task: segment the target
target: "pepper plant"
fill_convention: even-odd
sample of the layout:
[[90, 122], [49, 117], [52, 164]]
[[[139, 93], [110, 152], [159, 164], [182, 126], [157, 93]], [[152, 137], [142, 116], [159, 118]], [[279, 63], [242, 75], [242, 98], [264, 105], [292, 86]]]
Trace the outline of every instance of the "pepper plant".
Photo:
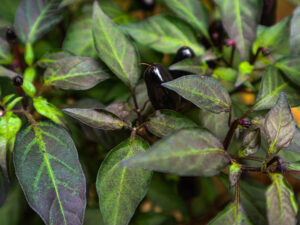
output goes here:
[[[123, 225], [130, 224], [250, 224], [297, 225], [297, 195], [300, 170], [300, 131], [296, 124], [291, 108], [300, 107], [300, 5], [300, 1], [294, 0], [295, 10], [291, 15], [275, 23], [276, 0], [164, 0], [158, 1], [66, 0], [3, 0], [0, 5], [0, 88], [0, 223], [5, 225], [20, 224], [73, 225], [87, 224]], [[31, 209], [26, 207], [23, 195]]]

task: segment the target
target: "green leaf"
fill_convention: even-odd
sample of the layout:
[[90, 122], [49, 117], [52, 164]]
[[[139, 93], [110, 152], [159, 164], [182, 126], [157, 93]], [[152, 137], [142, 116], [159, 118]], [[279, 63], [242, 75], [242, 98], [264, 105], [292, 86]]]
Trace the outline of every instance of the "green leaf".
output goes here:
[[204, 49], [197, 41], [196, 35], [189, 25], [177, 18], [169, 16], [163, 15], [158, 15], [149, 18], [143, 21], [138, 23], [130, 24], [128, 26], [124, 26], [124, 29], [139, 43], [154, 49], [157, 51], [164, 53], [176, 53], [179, 48], [183, 46], [188, 46], [193, 49], [196, 55], [200, 55], [204, 54]]
[[212, 176], [217, 174], [230, 163], [230, 157], [223, 149], [222, 144], [210, 133], [204, 130], [190, 128], [177, 131], [172, 135], [164, 138], [154, 144], [147, 152], [138, 154], [138, 155], [129, 159], [124, 162], [124, 165], [131, 167], [142, 167], [147, 169], [186, 176]]
[[21, 86], [25, 93], [29, 95], [30, 97], [34, 97], [36, 92], [36, 89], [33, 83], [29, 81], [24, 79], [23, 82], [22, 86]]
[[106, 110], [102, 109], [92, 109], [72, 108], [68, 108], [63, 110], [65, 113], [74, 118], [91, 127], [106, 130], [114, 130], [121, 129], [125, 126], [126, 128], [128, 125], [114, 114]]
[[258, 36], [252, 47], [253, 54], [257, 54], [256, 53], [259, 47], [264, 47], [268, 48], [271, 52], [281, 47], [282, 42], [286, 39], [288, 31], [289, 31], [289, 25], [291, 18], [290, 16], [289, 16], [278, 23], [270, 27], [268, 27], [261, 33]]
[[192, 58], [188, 58], [172, 65], [168, 68], [171, 70], [177, 70], [190, 72], [192, 74], [203, 75], [207, 72], [208, 68], [208, 66], [203, 62], [201, 57], [196, 57]]
[[267, 211], [268, 221], [270, 225], [280, 224], [285, 225], [295, 225], [297, 222], [296, 216], [298, 210], [294, 194], [291, 188], [285, 179], [281, 174], [271, 174], [272, 184], [268, 188], [266, 192], [267, 207]]
[[6, 77], [11, 79], [15, 77], [16, 76], [18, 76], [18, 74], [11, 70], [4, 68], [6, 67], [0, 66], [0, 77]]
[[14, 150], [13, 158], [17, 177], [25, 194], [27, 200], [29, 204], [40, 216], [46, 224], [59, 225], [66, 224], [79, 225], [83, 223], [86, 200], [86, 195], [85, 178], [81, 166], [79, 162], [76, 148], [69, 134], [63, 128], [47, 122], [48, 123], [36, 123], [30, 126], [18, 133]]
[[182, 128], [186, 128], [197, 127], [197, 125], [192, 121], [188, 118], [174, 111], [168, 110], [159, 110], [161, 111], [156, 111], [155, 114], [150, 117], [148, 122], [146, 122], [146, 126], [149, 131], [155, 135], [159, 137], [162, 137], [170, 134], [173, 132]]
[[71, 56], [72, 57], [63, 58], [52, 64], [48, 67], [44, 74], [45, 81], [45, 85], [53, 85], [60, 88], [68, 90], [68, 89], [77, 90], [84, 90], [89, 89], [93, 87], [100, 82], [104, 81], [110, 77], [106, 71], [104, 65], [97, 61], [93, 59], [85, 57]]
[[222, 211], [211, 221], [207, 224], [212, 225], [250, 225], [252, 224], [247, 217], [241, 205], [238, 210], [235, 204], [231, 203]]
[[152, 172], [144, 169], [128, 168], [121, 165], [121, 161], [145, 151], [149, 146], [145, 141], [138, 137], [131, 137], [110, 151], [110, 152], [102, 163], [98, 173], [96, 185], [99, 198], [100, 209], [103, 216], [104, 221], [106, 225], [124, 225], [128, 224], [137, 207], [146, 194], [148, 189], [152, 174]]
[[230, 189], [235, 186], [240, 179], [242, 172], [241, 167], [242, 166], [236, 163], [232, 163], [229, 168], [229, 187]]
[[12, 63], [12, 57], [11, 50], [9, 44], [5, 39], [1, 38], [0, 39], [0, 64], [4, 64], [4, 65]]
[[261, 142], [260, 131], [260, 129], [258, 128], [254, 130], [247, 130], [243, 137], [242, 145], [240, 150], [239, 151], [239, 157], [243, 157], [254, 154], [259, 150]]
[[33, 100], [33, 104], [38, 113], [48, 118], [54, 122], [60, 125], [64, 126], [63, 117], [63, 113], [52, 104], [47, 101], [48, 100], [44, 98], [40, 96], [41, 97], [35, 98]]
[[253, 110], [260, 110], [269, 109], [273, 107], [281, 93], [285, 93], [286, 96], [292, 108], [300, 105], [300, 93], [299, 88], [293, 86], [290, 81], [285, 78], [276, 67], [272, 66], [268, 66], [263, 75], [255, 105]]
[[295, 84], [299, 86], [300, 86], [300, 56], [289, 56], [278, 60], [275, 64], [275, 66], [281, 70], [287, 77], [289, 79]]
[[16, 33], [23, 43], [30, 43], [32, 44], [39, 38], [47, 32], [62, 19], [58, 6], [59, 6], [61, 0], [46, 0], [42, 1], [38, 0], [23, 0], [19, 6], [16, 14], [15, 21], [14, 25]]
[[202, 109], [200, 112], [198, 117], [200, 121], [201, 126], [207, 129], [218, 138], [220, 139], [218, 140], [224, 140], [229, 129], [228, 122], [229, 117], [229, 113], [223, 112], [218, 114], [205, 110]]
[[0, 18], [9, 23], [6, 25], [12, 25], [14, 21], [15, 15], [17, 8], [21, 1], [22, 0], [1, 0], [0, 9]]
[[9, 94], [11, 95], [4, 96], [2, 100], [2, 104], [5, 105], [11, 100], [15, 97], [15, 94]]
[[46, 68], [53, 64], [57, 62], [61, 59], [66, 58], [71, 56], [73, 55], [69, 52], [65, 51], [60, 51], [62, 52], [49, 53], [45, 55], [37, 62], [38, 66], [43, 67], [41, 68]]
[[223, 25], [228, 34], [230, 39], [234, 40], [237, 48], [243, 60], [248, 60], [250, 55], [250, 49], [253, 43], [256, 38], [257, 25], [260, 19], [262, 2], [259, 0], [215, 0], [215, 1], [221, 10], [222, 19]]
[[[8, 194], [8, 190], [9, 186], [8, 179], [6, 176], [5, 171], [0, 164], [0, 207], [4, 204]], [[0, 146], [0, 150], [2, 150], [1, 148]]]
[[97, 225], [104, 225], [103, 219], [100, 213], [99, 214], [99, 209], [97, 208], [93, 209], [95, 208], [87, 208], [85, 212], [84, 225], [95, 225], [95, 221], [97, 221]]
[[299, 129], [296, 125], [295, 132], [294, 136], [288, 147], [283, 150], [285, 150], [297, 153], [300, 153], [300, 127]]
[[164, 0], [164, 3], [177, 15], [181, 18], [188, 22], [190, 24], [208, 39], [210, 39], [208, 31], [208, 16], [205, 8], [202, 2], [197, 0]]
[[274, 107], [270, 110], [265, 119], [265, 130], [267, 135], [267, 139], [269, 146], [268, 154], [277, 153], [280, 149], [288, 147], [294, 135], [295, 129], [295, 125], [294, 118], [287, 100], [286, 96], [282, 93], [278, 99], [278, 100]]
[[97, 54], [96, 50], [95, 49], [93, 37], [92, 32], [92, 19], [89, 17], [83, 17], [85, 18], [80, 18], [72, 23], [68, 29], [66, 36], [63, 43], [63, 49], [68, 51], [78, 56], [84, 56], [94, 58], [96, 58]]
[[21, 101], [23, 97], [18, 97], [16, 98], [8, 104], [7, 103], [6, 110], [9, 111], [13, 109], [15, 105]]
[[131, 87], [135, 86], [140, 76], [139, 56], [135, 47], [129, 39], [115, 23], [106, 15], [104, 13], [99, 6], [99, 4], [95, 1], [93, 8], [93, 19], [92, 26], [94, 41], [98, 55], [100, 58], [110, 69], [116, 75], [127, 85]]
[[61, 2], [59, 6], [59, 8], [62, 8], [68, 6], [72, 4], [77, 3], [81, 1], [84, 1], [82, 0], [61, 0]]
[[290, 41], [290, 54], [294, 56], [300, 56], [300, 44], [299, 46], [300, 38], [300, 6], [298, 6], [294, 12], [292, 17], [291, 24]]
[[225, 88], [216, 80], [213, 78], [205, 76], [191, 75], [181, 77], [177, 79], [163, 84], [163, 86], [174, 91], [186, 99], [190, 101], [200, 108], [208, 110], [215, 113], [226, 112], [230, 111], [231, 105], [231, 100], [229, 95]]
[[225, 67], [219, 67], [215, 68], [212, 76], [216, 79], [221, 80], [227, 81], [232, 83], [236, 81], [238, 75], [238, 71], [234, 69]]
[[15, 137], [21, 127], [22, 124], [21, 119], [11, 112], [6, 112], [6, 114], [2, 117], [0, 117], [0, 137], [4, 138], [7, 141]]

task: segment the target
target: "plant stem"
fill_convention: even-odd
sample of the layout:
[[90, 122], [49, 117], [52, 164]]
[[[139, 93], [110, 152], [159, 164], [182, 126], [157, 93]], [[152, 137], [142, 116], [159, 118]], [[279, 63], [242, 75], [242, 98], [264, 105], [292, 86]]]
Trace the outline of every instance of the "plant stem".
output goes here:
[[233, 67], [233, 63], [235, 52], [236, 46], [234, 45], [232, 45], [231, 54], [230, 61], [229, 65], [230, 63], [230, 67]]
[[230, 144], [232, 138], [236, 129], [238, 126], [238, 120], [235, 120], [231, 125], [229, 130], [223, 143], [224, 149], [227, 150]]
[[17, 86], [19, 87], [16, 87], [16, 89], [18, 93], [22, 98], [21, 102], [22, 104], [23, 109], [26, 110], [27, 108], [27, 103], [23, 90], [22, 91], [21, 87]]
[[131, 95], [133, 99], [136, 111], [135, 109], [135, 111], [138, 117], [139, 124], [142, 124], [143, 120], [142, 121], [141, 111], [138, 106], [137, 100], [136, 97], [134, 88], [131, 88]]

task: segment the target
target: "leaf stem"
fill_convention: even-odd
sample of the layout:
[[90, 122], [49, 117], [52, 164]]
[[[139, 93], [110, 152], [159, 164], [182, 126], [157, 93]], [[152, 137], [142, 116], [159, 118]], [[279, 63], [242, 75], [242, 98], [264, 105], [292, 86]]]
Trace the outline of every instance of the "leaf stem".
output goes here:
[[135, 92], [134, 88], [131, 88], [131, 96], [132, 96], [135, 107], [135, 111], [138, 117], [139, 124], [142, 124], [143, 120], [141, 114], [141, 110], [139, 109], [137, 101]]

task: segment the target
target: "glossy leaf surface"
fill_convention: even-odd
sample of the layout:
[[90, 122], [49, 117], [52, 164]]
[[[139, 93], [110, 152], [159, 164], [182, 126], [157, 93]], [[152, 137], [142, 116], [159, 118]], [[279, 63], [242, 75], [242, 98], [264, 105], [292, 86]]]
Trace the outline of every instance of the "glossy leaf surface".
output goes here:
[[124, 28], [135, 40], [141, 44], [148, 46], [160, 52], [165, 53], [176, 53], [179, 48], [183, 46], [187, 46], [193, 49], [196, 55], [201, 55], [204, 53], [204, 49], [197, 43], [197, 39], [195, 34], [189, 25], [177, 18], [164, 15], [158, 15], [149, 18], [141, 22], [129, 25], [124, 27]]
[[296, 203], [294, 194], [291, 188], [285, 179], [281, 174], [272, 174], [271, 177], [273, 181], [271, 185], [268, 188], [266, 192], [267, 207], [267, 211], [268, 221], [270, 225], [275, 225], [279, 224], [284, 225], [294, 225], [297, 223], [296, 216], [298, 209]]
[[37, 62], [38, 66], [43, 67], [41, 68], [46, 68], [52, 64], [56, 63], [57, 62], [61, 59], [66, 58], [71, 56], [73, 55], [69, 52], [65, 51], [61, 51], [61, 52], [48, 53], [45, 55]]
[[236, 44], [238, 50], [243, 60], [247, 60], [249, 57], [250, 49], [252, 44], [256, 38], [256, 31], [257, 25], [260, 19], [260, 14], [262, 3], [262, 1], [258, 0], [214, 0], [221, 9], [222, 21], [223, 25], [229, 36], [229, 38], [233, 40]]
[[192, 121], [188, 118], [174, 111], [168, 110], [159, 110], [161, 111], [156, 111], [154, 115], [150, 118], [148, 122], [146, 122], [146, 126], [149, 131], [155, 135], [159, 137], [162, 137], [172, 133], [173, 132], [182, 128], [187, 128], [196, 127], [197, 125]]
[[186, 99], [190, 101], [200, 108], [208, 110], [215, 113], [226, 112], [230, 111], [231, 105], [231, 100], [227, 91], [218, 81], [213, 78], [205, 76], [189, 75], [187, 76], [181, 77], [177, 79], [170, 82], [164, 83], [163, 86], [176, 92], [180, 95]]
[[63, 110], [65, 113], [74, 118], [91, 127], [106, 130], [112, 130], [121, 129], [126, 125], [122, 120], [112, 113], [106, 110], [102, 109], [92, 109], [72, 108], [68, 108]]
[[103, 62], [109, 67], [111, 71], [115, 73], [123, 82], [129, 86], [135, 86], [140, 76], [139, 56], [133, 44], [129, 39], [123, 32], [102, 10], [97, 2], [95, 2], [93, 8], [93, 19], [92, 26], [94, 41], [98, 55]]
[[284, 92], [292, 108], [300, 105], [300, 93], [299, 88], [295, 87], [289, 80], [284, 77], [278, 69], [270, 65], [265, 71], [262, 78], [259, 91], [254, 108], [256, 110], [262, 110], [272, 108], [275, 104], [281, 93]]
[[295, 124], [293, 116], [287, 99], [285, 95], [281, 94], [275, 106], [270, 110], [265, 119], [265, 130], [267, 135], [267, 139], [269, 146], [268, 154], [277, 153], [280, 149], [288, 147], [290, 143], [293, 138], [295, 130]]
[[242, 145], [240, 150], [239, 152], [239, 156], [242, 157], [254, 154], [259, 150], [260, 146], [260, 140], [261, 142], [260, 135], [260, 129], [256, 129], [254, 130], [248, 130], [243, 137]]
[[121, 161], [134, 156], [146, 150], [149, 146], [145, 141], [138, 137], [131, 137], [110, 151], [110, 152], [102, 163], [98, 173], [96, 186], [99, 198], [100, 209], [103, 216], [104, 221], [106, 225], [127, 225], [134, 213], [137, 207], [146, 194], [148, 189], [152, 174], [152, 172], [144, 169], [131, 168], [125, 167], [121, 164]]
[[23, 130], [17, 135], [14, 151], [14, 164], [17, 176], [29, 204], [40, 216], [46, 224], [57, 225], [67, 224], [80, 225], [83, 223], [86, 200], [86, 195], [85, 178], [78, 159], [77, 151], [72, 139], [66, 131], [60, 127], [48, 122], [46, 123], [38, 123]]
[[190, 58], [186, 59], [174, 64], [169, 67], [170, 70], [177, 70], [190, 72], [190, 74], [204, 75], [208, 68], [207, 65], [205, 65], [200, 57], [195, 57], [197, 58]]
[[222, 145], [213, 135], [206, 131], [197, 129], [192, 129], [191, 128], [177, 131], [170, 136], [164, 138], [154, 144], [147, 152], [139, 154], [136, 156], [131, 158], [124, 162], [124, 165], [131, 167], [140, 167], [157, 171], [176, 174], [186, 176], [212, 176], [217, 174], [229, 164], [230, 160]]
[[15, 21], [14, 25], [16, 33], [23, 43], [33, 43], [61, 20], [62, 16], [60, 15], [59, 6], [60, 0], [23, 0], [20, 5], [16, 13]]
[[106, 70], [104, 65], [97, 61], [93, 59], [85, 57], [72, 56], [72, 57], [63, 58], [55, 63], [50, 65], [47, 69], [44, 74], [45, 82], [46, 85], [53, 85], [60, 88], [64, 89], [79, 90], [84, 90], [89, 89], [93, 87], [100, 82], [105, 80], [109, 78], [109, 76]]
[[201, 1], [193, 0], [164, 0], [165, 4], [177, 15], [189, 23], [196, 29], [204, 36], [209, 39], [208, 28], [208, 16], [205, 8]]

